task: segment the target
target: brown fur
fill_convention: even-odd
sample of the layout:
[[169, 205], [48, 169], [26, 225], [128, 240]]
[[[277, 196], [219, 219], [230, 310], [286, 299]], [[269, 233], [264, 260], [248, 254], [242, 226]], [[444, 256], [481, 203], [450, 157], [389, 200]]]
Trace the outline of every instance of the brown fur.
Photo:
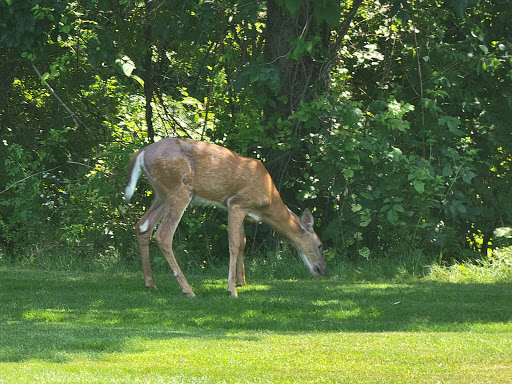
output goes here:
[[321, 243], [313, 229], [313, 216], [306, 210], [300, 218], [287, 209], [264, 166], [259, 160], [244, 157], [225, 148], [210, 143], [181, 139], [166, 139], [150, 145], [133, 155], [130, 161], [128, 178], [130, 182], [138, 154], [143, 153], [143, 168], [155, 191], [155, 200], [137, 225], [137, 236], [141, 253], [146, 286], [155, 289], [149, 258], [149, 249], [148, 245], [152, 230], [160, 219], [161, 223], [154, 237], [168, 262], [184, 294], [193, 297], [194, 295], [173, 254], [172, 241], [175, 229], [184, 211], [194, 197], [223, 205], [228, 208], [228, 218], [230, 253], [230, 262], [228, 282], [228, 294], [237, 296], [236, 285], [245, 285], [245, 276], [243, 258], [245, 243], [245, 234], [242, 223], [246, 217], [255, 217], [271, 226], [290, 240], [297, 248], [307, 266], [314, 275], [324, 274], [326, 270], [325, 262], [322, 255]]

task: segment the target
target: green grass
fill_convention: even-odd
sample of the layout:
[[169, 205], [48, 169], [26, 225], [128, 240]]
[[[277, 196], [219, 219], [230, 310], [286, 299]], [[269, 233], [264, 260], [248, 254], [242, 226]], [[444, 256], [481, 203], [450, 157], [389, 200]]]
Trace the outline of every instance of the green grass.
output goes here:
[[226, 282], [218, 273], [188, 276], [198, 298], [188, 299], [180, 295], [178, 286], [170, 275], [157, 274], [156, 282], [161, 290], [154, 292], [144, 290], [141, 274], [117, 273], [55, 272], [0, 266], [0, 383], [280, 383], [345, 383], [512, 383], [512, 284], [508, 282], [451, 282], [444, 279], [413, 279], [396, 282], [371, 283], [345, 282], [338, 278], [286, 280], [248, 280], [249, 286], [239, 290], [240, 298], [234, 299], [225, 296]]

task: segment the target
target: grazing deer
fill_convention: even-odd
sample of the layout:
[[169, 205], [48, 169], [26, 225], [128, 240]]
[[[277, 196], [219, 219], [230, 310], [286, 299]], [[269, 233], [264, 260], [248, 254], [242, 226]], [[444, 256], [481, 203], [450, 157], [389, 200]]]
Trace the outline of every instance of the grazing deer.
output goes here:
[[174, 256], [172, 248], [173, 235], [186, 208], [192, 200], [220, 205], [228, 208], [229, 247], [230, 255], [228, 285], [228, 295], [237, 296], [236, 285], [246, 285], [243, 256], [246, 241], [243, 223], [244, 219], [265, 222], [292, 242], [313, 276], [326, 274], [326, 264], [322, 254], [322, 244], [313, 229], [314, 220], [308, 209], [299, 217], [289, 210], [282, 200], [268, 172], [259, 160], [244, 157], [225, 148], [214, 144], [186, 139], [170, 138], [154, 143], [135, 153], [129, 163], [128, 184], [125, 190], [125, 197], [128, 202], [133, 195], [141, 170], [145, 173], [155, 192], [155, 198], [151, 206], [136, 226], [136, 233], [141, 253], [145, 284], [149, 289], [155, 289], [149, 255], [149, 241], [156, 224], [161, 221], [155, 236], [158, 245], [170, 266], [184, 294], [190, 297], [195, 297]]

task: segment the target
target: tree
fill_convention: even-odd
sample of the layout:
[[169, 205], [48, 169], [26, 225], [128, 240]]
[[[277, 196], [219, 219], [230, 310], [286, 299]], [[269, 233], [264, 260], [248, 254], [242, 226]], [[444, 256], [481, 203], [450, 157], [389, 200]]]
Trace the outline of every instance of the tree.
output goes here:
[[[510, 5], [508, 1], [454, 1], [421, 0], [353, 1], [271, 0], [259, 2], [241, 0], [197, 1], [107, 0], [64, 2], [53, 0], [16, 1], [0, 1], [0, 100], [0, 162], [7, 170], [0, 175], [0, 239], [10, 253], [41, 241], [86, 249], [89, 243], [102, 250], [123, 246], [128, 223], [120, 194], [125, 162], [134, 149], [162, 136], [184, 136], [214, 141], [242, 153], [264, 160], [287, 203], [297, 208], [316, 207], [315, 216], [328, 245], [351, 258], [393, 257], [462, 259], [488, 253], [495, 227], [510, 225], [510, 147], [508, 118], [511, 114]], [[212, 244], [222, 233], [215, 209], [206, 215], [195, 212], [182, 223], [186, 236], [207, 237]], [[128, 211], [135, 216], [144, 204]], [[195, 242], [198, 255], [207, 252]], [[209, 231], [197, 231], [205, 222]]]

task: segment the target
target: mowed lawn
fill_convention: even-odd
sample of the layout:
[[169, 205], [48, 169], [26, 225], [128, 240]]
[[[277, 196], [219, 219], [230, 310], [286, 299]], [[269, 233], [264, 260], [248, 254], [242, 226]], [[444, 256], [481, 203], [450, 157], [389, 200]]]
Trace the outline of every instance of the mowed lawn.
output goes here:
[[147, 291], [139, 274], [84, 273], [10, 269], [1, 267], [0, 274], [0, 383], [308, 383], [512, 383], [512, 284], [503, 283], [471, 284], [438, 282], [427, 280], [399, 283], [346, 283], [327, 278], [286, 281], [248, 281], [249, 286], [239, 289], [239, 299], [226, 297], [226, 279], [189, 275], [189, 280], [198, 297], [194, 300], [183, 297], [171, 275], [156, 275], [159, 292]]

